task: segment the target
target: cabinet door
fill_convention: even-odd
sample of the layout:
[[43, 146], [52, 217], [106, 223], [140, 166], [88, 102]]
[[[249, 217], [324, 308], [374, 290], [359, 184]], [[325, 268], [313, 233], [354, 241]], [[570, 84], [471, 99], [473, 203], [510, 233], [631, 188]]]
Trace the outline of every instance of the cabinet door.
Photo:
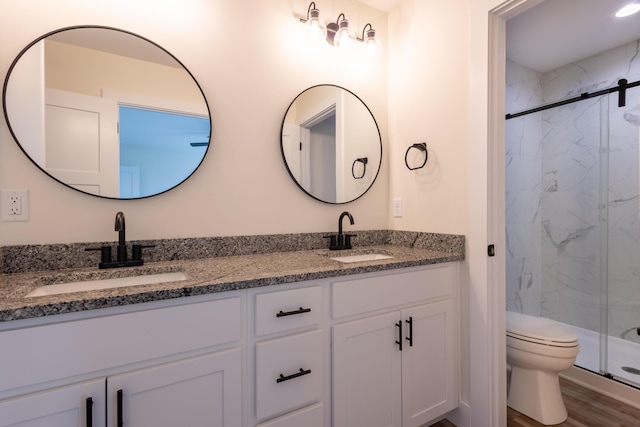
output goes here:
[[405, 342], [402, 354], [402, 384], [403, 427], [415, 427], [420, 426], [457, 407], [457, 386], [454, 325], [453, 316], [453, 305], [451, 299], [401, 311], [405, 331]]
[[105, 378], [90, 381], [27, 395], [0, 401], [0, 427], [14, 426], [29, 427], [104, 427], [105, 423]]
[[402, 337], [396, 324], [400, 319], [399, 311], [333, 326], [333, 405], [334, 427], [401, 427], [401, 353], [396, 342]]
[[109, 426], [150, 427], [200, 426], [215, 427], [233, 427], [241, 425], [241, 353], [239, 348], [180, 361], [107, 378], [108, 422]]

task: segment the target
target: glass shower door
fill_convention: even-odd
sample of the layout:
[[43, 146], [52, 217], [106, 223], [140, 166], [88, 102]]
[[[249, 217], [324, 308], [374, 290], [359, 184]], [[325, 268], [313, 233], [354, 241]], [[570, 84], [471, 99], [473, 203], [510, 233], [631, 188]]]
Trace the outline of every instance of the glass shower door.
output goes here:
[[[605, 350], [604, 359], [606, 373], [620, 380], [636, 386], [640, 385], [640, 207], [640, 86], [626, 90], [626, 106], [618, 108], [618, 93], [608, 95], [609, 113], [608, 148], [607, 152], [609, 167], [608, 181], [607, 226], [608, 241], [607, 272], [607, 294], [603, 301], [606, 305], [606, 318], [607, 328], [600, 332], [606, 332], [606, 343], [601, 343]], [[639, 79], [627, 78], [631, 82]]]

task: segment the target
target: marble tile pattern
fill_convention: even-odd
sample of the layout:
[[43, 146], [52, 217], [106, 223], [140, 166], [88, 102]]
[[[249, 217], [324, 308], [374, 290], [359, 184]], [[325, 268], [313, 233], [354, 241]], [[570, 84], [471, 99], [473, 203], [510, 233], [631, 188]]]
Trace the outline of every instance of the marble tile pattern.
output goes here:
[[[617, 93], [587, 100], [506, 121], [507, 280], [507, 309], [548, 317], [594, 331], [600, 330], [601, 322], [601, 293], [605, 290], [609, 304], [607, 318], [609, 335], [619, 336], [631, 327], [640, 326], [640, 292], [637, 285], [640, 278], [640, 226], [640, 173], [640, 87], [627, 90], [627, 106], [619, 109]], [[507, 112], [514, 112], [617, 85], [620, 77], [632, 82], [640, 80], [640, 40], [622, 46], [545, 73], [539, 73], [507, 61]]]
[[[0, 278], [0, 321], [9, 321], [197, 295], [381, 271], [430, 264], [463, 260], [465, 255], [465, 236], [399, 231], [358, 231], [353, 250], [329, 251], [323, 233], [166, 240], [156, 241], [156, 252], [150, 251], [144, 266], [98, 270], [95, 255], [86, 260], [84, 248], [102, 244], [82, 244], [2, 247], [4, 262], [12, 260]], [[66, 282], [163, 273], [182, 270], [188, 277], [185, 281], [29, 298], [24, 296], [39, 286]], [[344, 264], [330, 258], [363, 253], [381, 253], [392, 255], [392, 259]]]

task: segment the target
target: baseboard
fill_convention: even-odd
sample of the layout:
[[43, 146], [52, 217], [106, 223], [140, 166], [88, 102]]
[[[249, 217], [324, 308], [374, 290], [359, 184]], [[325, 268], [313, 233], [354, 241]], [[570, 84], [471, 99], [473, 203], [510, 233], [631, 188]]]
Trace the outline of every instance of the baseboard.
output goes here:
[[470, 405], [466, 402], [459, 402], [458, 408], [446, 414], [445, 418], [452, 422], [458, 427], [471, 427], [470, 416]]
[[584, 387], [602, 394], [635, 408], [640, 409], [640, 390], [607, 378], [584, 369], [578, 368], [574, 366], [560, 375], [564, 378], [580, 385]]

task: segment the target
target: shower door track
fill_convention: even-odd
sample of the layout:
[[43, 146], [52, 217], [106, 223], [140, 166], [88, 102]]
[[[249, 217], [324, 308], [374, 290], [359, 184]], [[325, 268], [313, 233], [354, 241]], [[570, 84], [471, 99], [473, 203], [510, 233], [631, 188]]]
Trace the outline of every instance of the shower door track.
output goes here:
[[591, 98], [618, 92], [619, 96], [618, 107], [624, 107], [626, 103], [626, 90], [640, 85], [640, 81], [628, 83], [626, 79], [620, 79], [617, 86], [595, 92], [585, 92], [575, 97], [549, 104], [544, 105], [520, 112], [511, 114], [506, 114], [506, 120], [530, 114], [565, 105]]

